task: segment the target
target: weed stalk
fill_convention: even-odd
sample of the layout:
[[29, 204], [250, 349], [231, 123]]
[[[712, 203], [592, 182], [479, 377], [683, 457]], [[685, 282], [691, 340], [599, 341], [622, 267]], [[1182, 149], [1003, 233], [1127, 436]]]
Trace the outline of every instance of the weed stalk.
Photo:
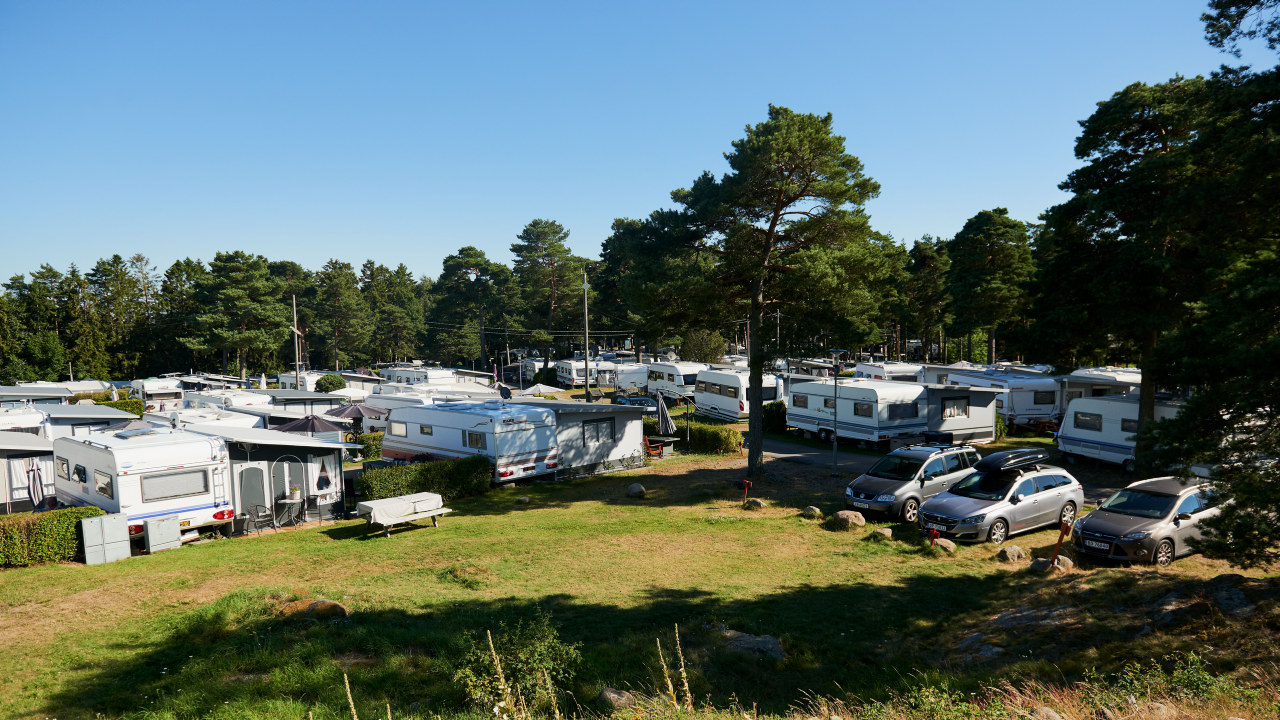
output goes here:
[[686, 710], [693, 712], [693, 699], [691, 693], [680, 641], [678, 624], [675, 624], [675, 642], [685, 703]]

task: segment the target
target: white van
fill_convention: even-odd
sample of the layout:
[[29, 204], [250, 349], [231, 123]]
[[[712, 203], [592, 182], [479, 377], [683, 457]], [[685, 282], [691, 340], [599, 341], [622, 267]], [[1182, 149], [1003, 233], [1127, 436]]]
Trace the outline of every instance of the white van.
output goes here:
[[108, 513], [127, 514], [131, 536], [142, 535], [146, 519], [175, 516], [181, 529], [191, 529], [229, 523], [236, 517], [229, 485], [228, 454], [225, 443], [220, 439], [193, 432], [157, 427], [156, 428], [58, 438], [53, 444], [56, 495], [59, 501], [72, 506], [96, 506]]
[[409, 406], [393, 409], [389, 415], [382, 445], [382, 459], [392, 461], [412, 461], [461, 458], [476, 455], [488, 457], [495, 465], [493, 483], [506, 483], [539, 475], [554, 474], [558, 466], [558, 454], [555, 413], [551, 409], [522, 404], [507, 404], [500, 401], [443, 403], [427, 406]]
[[709, 368], [708, 364], [689, 362], [676, 361], [672, 362], [654, 362], [648, 366], [648, 392], [652, 395], [672, 399], [692, 399], [695, 391], [698, 373]]
[[997, 412], [1009, 427], [1037, 422], [1056, 422], [1062, 413], [1060, 398], [1060, 385], [1057, 377], [1036, 372], [992, 369], [983, 372], [957, 371], [948, 374], [948, 384], [999, 389], [1005, 391], [996, 401]]
[[787, 415], [787, 425], [818, 434], [820, 439], [830, 442], [833, 422], [839, 437], [870, 442], [885, 441], [898, 436], [916, 435], [928, 430], [929, 413], [927, 388], [921, 384], [879, 380], [840, 378], [833, 398], [832, 379], [791, 384]]
[[[721, 368], [704, 370], [698, 373], [694, 392], [695, 414], [703, 415], [738, 422], [749, 418], [748, 390], [749, 386], [750, 369], [727, 369]], [[779, 399], [781, 382], [777, 375], [763, 374], [762, 398], [765, 403], [772, 402]]]
[[[1131, 472], [1135, 465], [1134, 450], [1139, 423], [1139, 397], [1124, 396], [1083, 397], [1071, 400], [1057, 436], [1058, 447], [1070, 461], [1077, 457], [1088, 457], [1119, 465], [1127, 472]], [[1173, 403], [1156, 402], [1154, 416], [1156, 420], [1171, 419], [1179, 413], [1180, 405]]]

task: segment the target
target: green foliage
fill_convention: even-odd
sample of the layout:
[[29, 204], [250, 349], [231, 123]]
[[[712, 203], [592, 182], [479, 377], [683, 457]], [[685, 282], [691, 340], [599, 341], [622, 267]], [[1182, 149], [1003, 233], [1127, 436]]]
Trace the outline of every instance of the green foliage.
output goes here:
[[1008, 434], [1008, 428], [1002, 415], [997, 412], [995, 415], [995, 441], [1003, 440]]
[[317, 392], [327, 393], [331, 393], [337, 390], [347, 388], [347, 383], [340, 375], [332, 374], [326, 374], [318, 379], [315, 386]]
[[368, 499], [379, 499], [423, 492], [434, 492], [449, 500], [478, 495], [488, 492], [492, 484], [494, 468], [491, 460], [481, 455], [454, 460], [441, 460], [371, 469], [361, 474], [362, 496]]
[[361, 434], [357, 436], [357, 442], [362, 445], [362, 457], [366, 460], [379, 460], [382, 456], [382, 444], [384, 432], [371, 432]]
[[236, 357], [238, 371], [243, 378], [247, 372], [251, 355], [262, 356], [277, 349], [289, 336], [290, 310], [279, 300], [284, 281], [270, 274], [267, 258], [240, 251], [228, 253], [218, 252], [210, 263], [210, 272], [202, 277], [195, 297], [205, 311], [195, 319], [196, 333], [179, 339], [189, 348], [199, 351], [227, 351]]
[[786, 418], [787, 412], [787, 407], [785, 403], [781, 401], [774, 401], [765, 404], [763, 408], [762, 421], [762, 427], [764, 432], [771, 433], [785, 433], [788, 427]]
[[107, 400], [103, 401], [97, 401], [96, 404], [101, 406], [114, 408], [137, 415], [138, 417], [142, 416], [145, 410], [143, 401], [138, 399], [124, 399], [116, 401]]
[[[743, 446], [743, 434], [735, 428], [725, 425], [716, 425], [695, 421], [689, 422], [689, 442], [685, 443], [685, 420], [676, 420], [677, 431], [674, 435], [678, 438], [674, 446], [677, 451], [704, 454], [722, 454], [736, 452]], [[658, 436], [658, 424], [655, 418], [646, 417], [643, 421], [645, 436]]]
[[[946, 247], [950, 263], [947, 275], [947, 292], [951, 299], [953, 331], [966, 332], [979, 328], [997, 329], [1022, 316], [1034, 270], [1027, 224], [1009, 217], [1007, 209], [997, 208], [989, 211], [983, 211], [971, 218]], [[985, 362], [995, 362], [996, 358], [988, 354]]]
[[714, 363], [723, 362], [728, 342], [718, 332], [698, 329], [693, 329], [686, 332], [679, 350], [680, 358], [689, 362]]
[[[564, 688], [570, 684], [581, 661], [580, 644], [562, 642], [548, 612], [538, 609], [532, 618], [519, 620], [512, 627], [503, 621], [492, 635], [493, 652], [489, 644], [489, 637], [480, 633], [469, 633], [465, 639], [466, 646], [454, 679], [462, 685], [472, 703], [487, 710], [514, 699], [519, 694], [533, 711], [546, 711], [557, 701], [548, 696], [544, 672], [553, 686]], [[497, 653], [502, 669], [495, 664], [493, 651]], [[499, 681], [499, 673], [506, 679], [506, 688]], [[508, 714], [511, 708], [506, 708], [494, 714]]]
[[37, 513], [19, 513], [0, 517], [0, 567], [22, 567], [53, 562], [74, 560], [84, 554], [83, 540], [79, 530], [80, 519], [106, 514], [102, 509], [90, 506], [59, 509]]

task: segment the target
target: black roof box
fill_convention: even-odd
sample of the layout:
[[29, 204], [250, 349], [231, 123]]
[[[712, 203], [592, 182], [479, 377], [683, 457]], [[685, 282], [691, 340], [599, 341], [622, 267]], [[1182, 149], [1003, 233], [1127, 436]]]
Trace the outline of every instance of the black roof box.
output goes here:
[[1022, 449], [993, 453], [984, 457], [974, 466], [977, 470], [985, 472], [995, 472], [1011, 470], [1040, 463], [1046, 461], [1050, 456], [1049, 451], [1037, 449]]

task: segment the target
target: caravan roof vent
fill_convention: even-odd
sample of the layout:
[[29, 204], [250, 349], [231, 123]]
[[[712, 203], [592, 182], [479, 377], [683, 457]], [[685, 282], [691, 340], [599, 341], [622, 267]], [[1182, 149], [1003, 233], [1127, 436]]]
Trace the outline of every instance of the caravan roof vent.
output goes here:
[[153, 434], [156, 432], [156, 428], [137, 428], [139, 429], [126, 430], [115, 433], [115, 437], [126, 439]]
[[497, 409], [501, 407], [501, 402], [496, 400], [486, 400], [484, 404], [487, 409]]

